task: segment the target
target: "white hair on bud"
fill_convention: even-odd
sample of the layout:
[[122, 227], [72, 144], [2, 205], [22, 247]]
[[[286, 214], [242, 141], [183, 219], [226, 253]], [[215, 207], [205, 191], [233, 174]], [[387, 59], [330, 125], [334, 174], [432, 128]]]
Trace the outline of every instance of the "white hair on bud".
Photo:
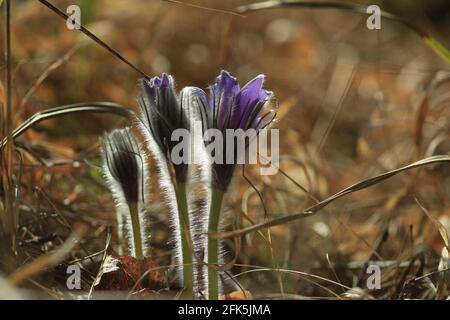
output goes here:
[[[130, 211], [127, 203], [122, 189], [119, 183], [114, 178], [110, 172], [107, 166], [105, 161], [103, 161], [102, 170], [103, 176], [106, 183], [112, 195], [116, 208], [117, 233], [120, 244], [118, 255], [130, 255], [134, 250], [134, 246], [125, 236], [127, 232], [126, 230], [128, 223], [125, 223], [127, 217], [130, 216]], [[127, 251], [124, 251], [124, 244], [125, 244]]]
[[171, 231], [172, 257], [175, 271], [177, 275], [178, 285], [183, 286], [183, 274], [182, 269], [183, 265], [182, 252], [182, 248], [178, 209], [175, 189], [171, 178], [169, 166], [165, 156], [162, 153], [159, 146], [144, 124], [139, 120], [136, 121], [136, 126], [145, 138], [145, 144], [154, 157], [157, 169], [159, 181], [159, 185], [164, 195], [164, 200], [169, 209], [169, 223]]
[[[116, 208], [117, 233], [120, 244], [119, 255], [128, 255], [135, 256], [135, 247], [133, 239], [133, 232], [131, 220], [131, 212], [125, 196], [124, 190], [119, 181], [114, 178], [107, 164], [106, 155], [102, 147], [101, 150], [102, 160], [102, 173], [106, 183], [112, 195]], [[143, 253], [145, 257], [150, 256], [150, 234], [147, 233], [147, 228], [148, 222], [146, 218], [146, 197], [149, 193], [149, 185], [150, 173], [148, 169], [147, 159], [143, 147], [134, 140], [132, 141], [137, 143], [133, 147], [136, 154], [140, 178], [138, 192], [138, 215], [140, 227]], [[132, 134], [130, 126], [119, 130], [128, 134]]]
[[139, 144], [140, 155], [140, 159], [142, 164], [142, 173], [141, 192], [139, 192], [140, 197], [144, 197], [138, 203], [139, 219], [142, 243], [144, 256], [148, 258], [151, 254], [151, 248], [150, 244], [151, 240], [151, 234], [147, 232], [150, 222], [148, 218], [147, 211], [149, 204], [147, 199], [150, 193], [150, 174], [148, 166], [148, 159], [142, 144]]
[[207, 254], [209, 211], [211, 198], [211, 191], [209, 187], [211, 183], [211, 163], [204, 144], [201, 117], [197, 108], [194, 104], [198, 102], [194, 97], [193, 93], [199, 89], [192, 87], [186, 87], [185, 90], [190, 94], [185, 94], [190, 100], [186, 105], [190, 107], [186, 112], [190, 119], [191, 147], [192, 161], [194, 165], [189, 166], [188, 175], [188, 180], [190, 185], [186, 190], [194, 190], [188, 193], [188, 202], [190, 225], [190, 231], [192, 238], [194, 253], [193, 259], [194, 287], [194, 293], [197, 298], [208, 297], [208, 275]]

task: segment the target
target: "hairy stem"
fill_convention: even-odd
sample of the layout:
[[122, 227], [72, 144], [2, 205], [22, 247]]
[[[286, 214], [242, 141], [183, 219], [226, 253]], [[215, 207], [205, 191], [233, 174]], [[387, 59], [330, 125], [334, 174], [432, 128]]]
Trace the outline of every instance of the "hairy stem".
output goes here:
[[183, 279], [185, 292], [187, 298], [194, 299], [193, 284], [193, 264], [192, 253], [193, 251], [190, 233], [190, 224], [188, 212], [188, 207], [186, 189], [186, 183], [177, 183], [176, 188], [176, 194], [179, 217], [179, 222], [182, 248], [183, 268]]
[[[219, 289], [218, 264], [218, 257], [219, 251], [218, 244], [218, 240], [213, 238], [209, 235], [208, 238], [208, 264], [209, 268], [208, 277], [209, 299], [213, 300], [217, 300], [219, 295]], [[213, 233], [217, 232], [219, 224], [221, 207], [224, 194], [223, 191], [215, 188], [213, 188], [211, 198], [211, 202], [209, 218], [209, 223], [208, 230], [209, 234]]]
[[137, 259], [142, 260], [144, 259], [142, 240], [141, 234], [139, 217], [138, 210], [138, 206], [137, 202], [130, 202], [129, 204], [132, 226], [133, 239], [135, 251], [135, 255]]

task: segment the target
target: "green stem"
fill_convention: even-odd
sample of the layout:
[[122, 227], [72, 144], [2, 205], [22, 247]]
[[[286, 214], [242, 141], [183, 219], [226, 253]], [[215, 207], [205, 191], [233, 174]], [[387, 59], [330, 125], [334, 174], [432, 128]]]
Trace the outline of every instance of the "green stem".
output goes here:
[[[217, 300], [219, 295], [218, 258], [218, 240], [213, 238], [209, 235], [208, 238], [208, 261], [209, 269], [208, 276], [209, 298], [211, 300]], [[218, 189], [213, 188], [211, 198], [211, 202], [209, 218], [209, 223], [208, 230], [209, 234], [213, 233], [218, 231], [219, 222], [220, 218], [220, 214], [224, 192]]]
[[190, 225], [188, 211], [188, 207], [186, 189], [186, 183], [177, 183], [176, 188], [176, 194], [179, 217], [180, 232], [181, 238], [183, 265], [183, 279], [185, 292], [188, 298], [192, 299], [194, 298], [193, 283], [193, 268], [192, 249], [190, 231]]
[[139, 217], [138, 210], [138, 206], [137, 202], [130, 202], [129, 205], [130, 212], [132, 225], [133, 238], [136, 258], [140, 260], [143, 260], [144, 258], [142, 242], [141, 234]]

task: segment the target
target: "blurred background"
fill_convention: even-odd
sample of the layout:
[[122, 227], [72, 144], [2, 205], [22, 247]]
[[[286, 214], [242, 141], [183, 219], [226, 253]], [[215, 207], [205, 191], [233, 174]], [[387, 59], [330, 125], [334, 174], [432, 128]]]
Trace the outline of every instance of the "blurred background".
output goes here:
[[[240, 0], [215, 1], [101, 0], [53, 0], [54, 5], [64, 11], [70, 4], [80, 5], [83, 25], [147, 74], [153, 76], [165, 72], [174, 75], [179, 89], [189, 84], [207, 89], [222, 68], [231, 71], [243, 85], [258, 74], [267, 75], [266, 88], [276, 93], [279, 116], [281, 168], [286, 175], [258, 176], [258, 166], [246, 166], [246, 174], [263, 198], [265, 205], [237, 169], [235, 180], [226, 197], [224, 229], [243, 227], [289, 213], [296, 213], [352, 184], [429, 156], [450, 153], [449, 66], [428, 47], [417, 34], [398, 22], [382, 19], [381, 30], [367, 30], [366, 16], [351, 11], [289, 8], [259, 11], [240, 15], [233, 13], [237, 7], [255, 2]], [[386, 181], [338, 200], [312, 217], [244, 236], [239, 246], [234, 241], [226, 241], [228, 262], [236, 255], [235, 265], [231, 270], [246, 289], [258, 298], [370, 297], [392, 299], [401, 297], [434, 298], [439, 284], [439, 274], [414, 280], [437, 269], [444, 244], [442, 229], [450, 231], [450, 167], [445, 162], [405, 172]], [[40, 297], [61, 298], [65, 289], [64, 264], [102, 250], [105, 246], [109, 226], [114, 226], [114, 205], [98, 171], [98, 140], [105, 131], [125, 125], [125, 120], [106, 114], [76, 114], [42, 122], [17, 140], [23, 147], [16, 160], [15, 176], [20, 178], [20, 199], [16, 254], [3, 242], [0, 246], [0, 269], [4, 275], [12, 274], [20, 266], [61, 245], [71, 232], [71, 226], [79, 220], [89, 224], [91, 230], [85, 238], [81, 249], [74, 250], [67, 261], [21, 285]], [[78, 102], [111, 101], [137, 111], [139, 74], [77, 30], [68, 30], [64, 20], [37, 1], [15, 0], [12, 4], [12, 36], [14, 128], [35, 113], [49, 108]], [[357, 1], [364, 5], [376, 4], [427, 31], [446, 46], [450, 48], [450, 5], [448, 1]], [[160, 193], [154, 188], [151, 212], [155, 263], [162, 266], [170, 263], [166, 211]], [[382, 290], [366, 289], [366, 266], [372, 259], [382, 265]], [[81, 261], [88, 275], [81, 284], [88, 291], [98, 268], [97, 262], [86, 259]], [[2, 57], [0, 71], [5, 74], [5, 63]], [[314, 278], [298, 272], [317, 275], [325, 279]], [[248, 272], [256, 268], [268, 268], [264, 271]]]

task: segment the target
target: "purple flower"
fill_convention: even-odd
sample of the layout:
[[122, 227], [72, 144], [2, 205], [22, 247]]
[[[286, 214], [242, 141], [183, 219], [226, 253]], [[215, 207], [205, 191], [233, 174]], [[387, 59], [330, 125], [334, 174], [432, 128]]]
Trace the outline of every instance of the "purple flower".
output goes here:
[[206, 103], [207, 99], [205, 93], [200, 90], [198, 92], [199, 105], [203, 121], [204, 129], [216, 128], [222, 131], [229, 129], [253, 129], [260, 130], [268, 126], [275, 119], [275, 115], [272, 110], [264, 112], [264, 109], [269, 99], [273, 96], [272, 92], [263, 89], [265, 75], [259, 75], [249, 82], [241, 89], [236, 78], [232, 76], [229, 72], [223, 70], [217, 78], [215, 83], [210, 87], [209, 103]]
[[[164, 73], [161, 78], [157, 77], [150, 79], [141, 79], [141, 85], [143, 93], [139, 99], [140, 108], [142, 117], [141, 121], [144, 133], [147, 138], [152, 137], [155, 141], [166, 160], [170, 162], [170, 154], [177, 142], [171, 140], [173, 131], [181, 128], [190, 130], [189, 118], [187, 113], [188, 109], [185, 103], [184, 95], [183, 91], [177, 96], [173, 77]], [[187, 164], [174, 165], [177, 180], [185, 182], [187, 174]]]
[[[256, 134], [261, 130], [272, 124], [276, 117], [276, 113], [271, 110], [267, 110], [268, 101], [272, 98], [273, 93], [262, 88], [266, 77], [263, 75], [259, 75], [249, 82], [241, 89], [236, 78], [226, 71], [221, 71], [214, 84], [210, 86], [209, 100], [203, 91], [199, 89], [196, 91], [197, 99], [196, 104], [201, 115], [204, 131], [212, 128], [219, 129], [224, 135], [223, 143], [225, 151], [226, 144], [225, 133], [227, 129], [238, 129], [247, 130], [252, 129], [256, 130]], [[225, 190], [230, 182], [235, 166], [234, 164], [228, 164], [222, 160], [223, 164], [213, 163], [213, 183], [215, 186]], [[208, 144], [211, 142], [207, 141], [204, 143]], [[225, 161], [226, 154], [223, 155]]]

